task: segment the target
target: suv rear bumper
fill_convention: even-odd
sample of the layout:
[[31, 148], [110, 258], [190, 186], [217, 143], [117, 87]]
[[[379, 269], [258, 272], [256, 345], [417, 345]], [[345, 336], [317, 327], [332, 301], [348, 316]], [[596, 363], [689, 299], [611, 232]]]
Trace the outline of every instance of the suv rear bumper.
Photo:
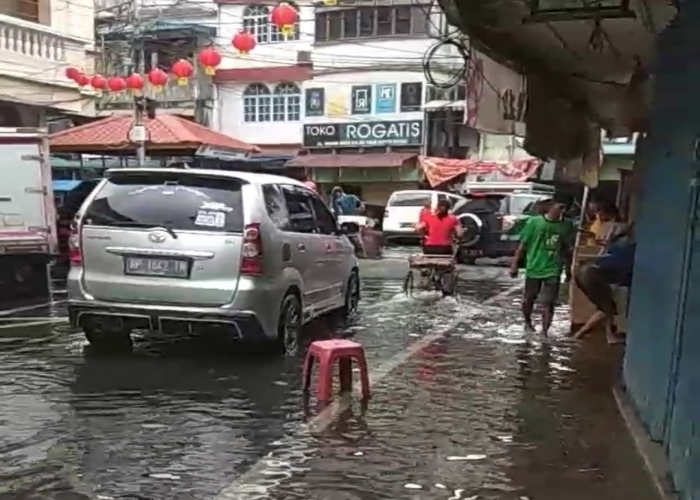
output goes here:
[[68, 306], [70, 324], [74, 327], [81, 327], [88, 321], [109, 321], [112, 326], [117, 322], [130, 329], [140, 328], [152, 331], [161, 331], [176, 330], [190, 332], [213, 328], [224, 329], [237, 339], [247, 341], [267, 341], [274, 340], [266, 335], [260, 320], [255, 313], [247, 311], [224, 311], [214, 308], [201, 308], [170, 306], [150, 306], [146, 305], [93, 301], [70, 300]]

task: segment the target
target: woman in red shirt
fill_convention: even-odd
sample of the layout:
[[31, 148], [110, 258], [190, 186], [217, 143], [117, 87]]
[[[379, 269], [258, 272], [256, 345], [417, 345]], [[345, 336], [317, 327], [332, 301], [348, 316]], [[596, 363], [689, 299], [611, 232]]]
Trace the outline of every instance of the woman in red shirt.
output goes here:
[[449, 201], [445, 200], [439, 200], [436, 211], [437, 212], [424, 215], [421, 212], [421, 219], [417, 227], [418, 230], [424, 233], [424, 238], [423, 253], [437, 255], [452, 255], [453, 251], [452, 242], [455, 237], [461, 238], [463, 234], [463, 229], [455, 216], [449, 213], [450, 207]]

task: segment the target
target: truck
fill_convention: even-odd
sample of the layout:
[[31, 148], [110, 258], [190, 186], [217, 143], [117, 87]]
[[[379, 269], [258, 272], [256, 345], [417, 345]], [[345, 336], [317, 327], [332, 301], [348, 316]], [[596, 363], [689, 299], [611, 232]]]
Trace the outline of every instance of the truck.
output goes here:
[[48, 267], [55, 254], [57, 242], [56, 219], [49, 154], [48, 131], [43, 128], [0, 128], [0, 311], [49, 301], [51, 281]]

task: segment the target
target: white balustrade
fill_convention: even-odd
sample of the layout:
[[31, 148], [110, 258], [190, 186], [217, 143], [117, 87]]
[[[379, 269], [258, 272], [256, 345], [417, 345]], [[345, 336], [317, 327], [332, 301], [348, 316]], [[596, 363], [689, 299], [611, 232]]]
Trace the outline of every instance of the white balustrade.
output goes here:
[[67, 38], [60, 35], [41, 28], [38, 24], [37, 27], [27, 26], [32, 23], [8, 21], [4, 19], [0, 19], [0, 51], [7, 51], [14, 52], [20, 55], [56, 61], [61, 61], [65, 60], [66, 49], [65, 44]]

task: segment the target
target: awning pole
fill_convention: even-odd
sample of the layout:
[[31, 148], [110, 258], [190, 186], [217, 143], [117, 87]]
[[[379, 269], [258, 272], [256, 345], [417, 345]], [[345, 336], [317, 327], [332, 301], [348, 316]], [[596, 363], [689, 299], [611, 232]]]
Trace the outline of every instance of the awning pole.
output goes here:
[[585, 217], [587, 210], [587, 206], [589, 198], [590, 189], [588, 185], [584, 185], [584, 188], [581, 205], [581, 215], [576, 236], [575, 241], [574, 249], [572, 257], [571, 267], [572, 277], [575, 270], [574, 269], [578, 253]]

